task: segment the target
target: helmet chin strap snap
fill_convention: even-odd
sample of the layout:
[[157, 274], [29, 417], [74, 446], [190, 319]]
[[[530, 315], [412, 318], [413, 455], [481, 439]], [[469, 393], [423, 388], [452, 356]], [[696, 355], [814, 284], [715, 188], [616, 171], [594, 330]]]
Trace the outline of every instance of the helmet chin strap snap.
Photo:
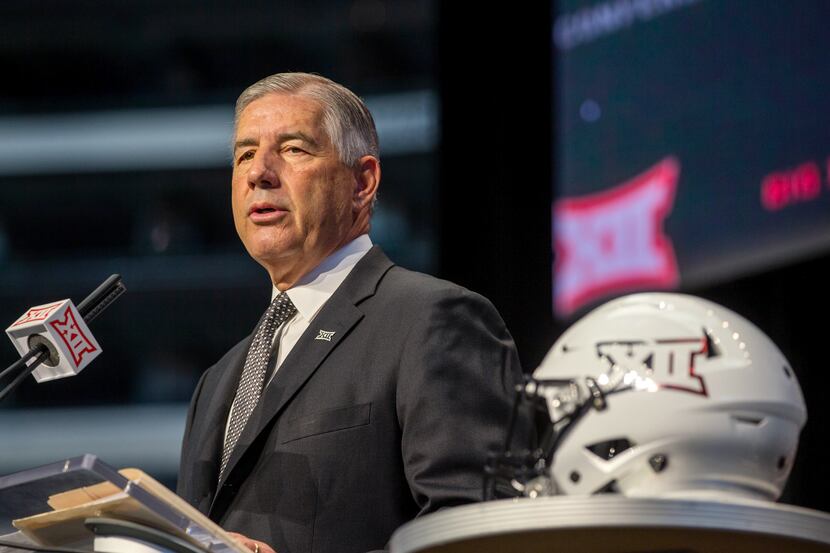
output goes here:
[[592, 407], [598, 411], [602, 411], [606, 409], [607, 405], [604, 394], [597, 383], [593, 378], [588, 377], [585, 380], [586, 385], [591, 396]]

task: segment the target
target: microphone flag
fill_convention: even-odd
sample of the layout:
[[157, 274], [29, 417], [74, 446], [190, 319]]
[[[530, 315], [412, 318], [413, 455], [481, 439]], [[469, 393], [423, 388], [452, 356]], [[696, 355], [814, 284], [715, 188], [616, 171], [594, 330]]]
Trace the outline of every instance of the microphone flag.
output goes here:
[[6, 332], [21, 356], [29, 352], [36, 343], [44, 343], [49, 350], [51, 356], [32, 372], [38, 383], [76, 375], [101, 353], [101, 349], [78, 310], [70, 299], [60, 301], [32, 307], [7, 328]]

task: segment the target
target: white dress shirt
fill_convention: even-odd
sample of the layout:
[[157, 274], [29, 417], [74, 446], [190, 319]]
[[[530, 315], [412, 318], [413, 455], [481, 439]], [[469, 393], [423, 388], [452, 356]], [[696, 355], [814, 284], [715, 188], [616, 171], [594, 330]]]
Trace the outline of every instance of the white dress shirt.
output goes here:
[[[296, 314], [277, 329], [274, 340], [277, 346], [275, 367], [271, 373], [269, 383], [283, 362], [316, 315], [345, 279], [357, 263], [373, 246], [368, 234], [363, 234], [332, 254], [290, 288], [286, 292], [297, 310]], [[274, 285], [272, 293], [272, 300], [279, 292]]]
[[[277, 349], [274, 369], [268, 368], [270, 375], [265, 387], [269, 385], [283, 362], [317, 314], [346, 278], [357, 263], [373, 246], [368, 234], [363, 234], [330, 255], [286, 292], [298, 311], [275, 331], [274, 345]], [[233, 411], [232, 405], [226, 422], [225, 440]], [[281, 292], [274, 285], [272, 293], [272, 299]]]

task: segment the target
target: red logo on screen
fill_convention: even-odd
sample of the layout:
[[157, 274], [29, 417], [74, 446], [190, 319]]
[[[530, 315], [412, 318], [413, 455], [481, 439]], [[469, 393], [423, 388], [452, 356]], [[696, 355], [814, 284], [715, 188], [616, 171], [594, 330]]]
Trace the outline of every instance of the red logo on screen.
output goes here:
[[695, 373], [695, 361], [698, 356], [708, 354], [707, 341], [705, 337], [698, 338], [663, 339], [648, 343], [643, 341], [614, 341], [597, 343], [597, 355], [607, 360], [612, 366], [616, 366], [624, 372], [634, 371], [640, 375], [650, 379], [661, 389], [669, 389], [709, 396], [703, 377]]
[[763, 207], [769, 211], [778, 211], [793, 204], [811, 201], [819, 197], [821, 190], [821, 174], [818, 164], [814, 162], [806, 162], [793, 169], [774, 172], [764, 177], [761, 184], [761, 200]]
[[20, 326], [27, 323], [45, 320], [63, 303], [61, 302], [31, 308], [10, 327]]
[[554, 271], [554, 309], [560, 315], [568, 315], [584, 304], [603, 296], [634, 289], [671, 288], [677, 284], [679, 277], [671, 240], [662, 231], [663, 222], [673, 208], [674, 194], [679, 173], [679, 163], [674, 157], [668, 157], [636, 177], [615, 187], [596, 194], [559, 200], [553, 205], [553, 227], [555, 258]]
[[59, 335], [69, 351], [72, 353], [74, 364], [76, 368], [80, 365], [85, 355], [89, 353], [94, 353], [97, 349], [78, 326], [73, 312], [68, 304], [62, 320], [56, 320], [49, 323]]

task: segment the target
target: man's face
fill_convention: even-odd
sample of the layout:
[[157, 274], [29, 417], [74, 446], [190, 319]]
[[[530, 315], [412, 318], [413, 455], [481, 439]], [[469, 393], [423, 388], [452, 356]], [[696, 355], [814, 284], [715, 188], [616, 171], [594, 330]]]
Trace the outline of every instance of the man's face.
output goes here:
[[295, 279], [303, 275], [348, 240], [353, 219], [352, 196], [355, 189], [355, 172], [340, 161], [337, 152], [323, 129], [320, 105], [314, 100], [297, 95], [270, 93], [250, 103], [240, 115], [236, 129], [232, 186], [232, 205], [236, 230], [250, 255], [268, 269], [273, 279], [289, 274]]

